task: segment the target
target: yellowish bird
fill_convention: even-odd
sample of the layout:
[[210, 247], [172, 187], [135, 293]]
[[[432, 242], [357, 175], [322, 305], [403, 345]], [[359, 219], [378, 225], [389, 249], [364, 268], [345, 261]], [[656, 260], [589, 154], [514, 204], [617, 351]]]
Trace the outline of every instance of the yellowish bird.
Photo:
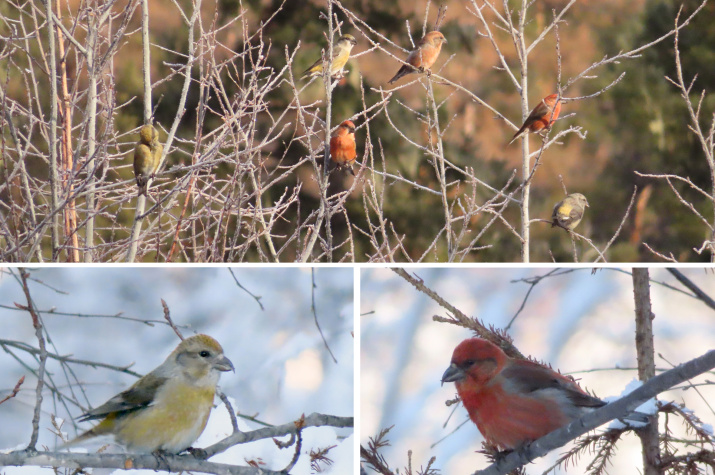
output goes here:
[[134, 158], [134, 170], [137, 184], [139, 188], [138, 195], [146, 195], [147, 190], [148, 180], [153, 178], [160, 164], [161, 156], [163, 152], [163, 146], [158, 142], [159, 135], [157, 130], [152, 125], [148, 124], [142, 127], [140, 131], [140, 140], [135, 149]]
[[99, 424], [66, 444], [62, 448], [75, 445], [93, 437], [113, 434], [116, 441], [132, 452], [149, 453], [161, 450], [170, 453], [178, 453], [190, 447], [198, 438], [205, 428], [213, 404], [215, 392], [221, 372], [235, 370], [232, 362], [224, 355], [221, 345], [212, 337], [201, 334], [183, 340], [161, 365], [140, 379], [131, 387], [115, 396], [102, 405], [84, 414], [79, 421], [102, 419]]
[[585, 211], [585, 207], [589, 206], [587, 199], [583, 194], [575, 193], [567, 196], [566, 198], [555, 205], [552, 214], [552, 227], [560, 227], [572, 232], [582, 219]]
[[[345, 34], [339, 38], [333, 49], [333, 58], [331, 62], [329, 71], [332, 78], [337, 75], [342, 71], [348, 60], [352, 49], [357, 43], [356, 39], [351, 34]], [[323, 62], [321, 57], [316, 62], [305, 71], [302, 76], [303, 79], [318, 76], [322, 76], [323, 72]]]

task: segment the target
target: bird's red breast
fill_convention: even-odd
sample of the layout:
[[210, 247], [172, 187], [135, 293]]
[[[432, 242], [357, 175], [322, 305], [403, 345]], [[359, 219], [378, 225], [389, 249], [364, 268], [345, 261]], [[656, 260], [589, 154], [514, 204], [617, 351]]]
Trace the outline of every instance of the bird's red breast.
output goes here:
[[356, 125], [351, 121], [344, 121], [333, 134], [330, 141], [330, 156], [332, 161], [339, 165], [351, 165], [355, 162], [356, 156], [356, 147], [354, 130]]
[[481, 389], [474, 389], [467, 384], [457, 384], [458, 393], [471, 419], [488, 442], [504, 449], [513, 449], [529, 441], [535, 440], [568, 423], [570, 420], [553, 399], [545, 397], [534, 397], [512, 392], [507, 390], [508, 382], [497, 376]]

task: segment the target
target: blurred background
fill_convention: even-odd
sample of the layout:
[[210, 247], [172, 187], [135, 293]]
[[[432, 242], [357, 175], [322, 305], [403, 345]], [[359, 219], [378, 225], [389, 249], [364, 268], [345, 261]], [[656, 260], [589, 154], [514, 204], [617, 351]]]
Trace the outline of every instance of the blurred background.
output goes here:
[[[391, 445], [381, 450], [393, 470], [407, 466], [407, 450], [413, 450], [412, 466], [425, 466], [430, 457], [437, 456], [435, 467], [449, 474], [466, 474], [487, 466], [486, 456], [478, 453], [483, 439], [461, 405], [447, 407], [444, 403], [457, 395], [453, 384], [440, 385], [441, 376], [449, 365], [453, 349], [461, 341], [474, 335], [471, 331], [451, 324], [432, 322], [433, 315], [447, 316], [446, 311], [389, 269], [368, 269], [361, 274], [361, 439], [362, 445], [382, 429], [395, 425], [387, 436]], [[519, 350], [577, 379], [580, 385], [603, 399], [619, 395], [628, 383], [637, 378], [635, 347], [633, 287], [629, 269], [573, 269], [563, 270], [530, 268], [438, 269], [408, 269], [423, 279], [426, 285], [468, 316], [478, 318], [486, 325], [505, 328], [523, 303], [530, 286], [522, 280], [555, 273], [534, 287], [524, 307], [508, 332]], [[684, 292], [685, 288], [664, 268], [650, 270], [656, 362], [657, 370], [665, 370], [699, 356], [715, 346], [715, 311]], [[684, 385], [659, 395], [659, 400], [682, 402], [711, 427], [715, 422], [715, 414], [708, 403], [714, 400], [713, 372], [708, 372], [692, 380], [699, 387], [695, 391]], [[642, 466], [639, 439], [630, 432], [617, 443], [618, 450], [609, 467], [610, 473], [637, 473]], [[715, 277], [710, 269], [680, 268], [681, 272], [712, 297], [715, 293]], [[566, 449], [559, 449], [527, 466], [527, 473], [543, 473]], [[583, 453], [575, 467], [570, 464], [568, 473], [585, 473], [591, 453]], [[681, 420], [674, 419], [670, 426], [675, 435], [686, 438]]]
[[[131, 366], [131, 370], [145, 374], [159, 365], [178, 344], [178, 338], [165, 322], [160, 298], [166, 300], [173, 321], [186, 337], [201, 332], [218, 339], [237, 371], [221, 374], [220, 389], [231, 399], [237, 412], [273, 425], [285, 424], [315, 412], [340, 416], [353, 416], [353, 268], [314, 268], [316, 316], [337, 363], [332, 359], [319, 333], [311, 307], [313, 276], [310, 268], [233, 269], [233, 277], [228, 268], [175, 268], [46, 268], [30, 271], [30, 290], [36, 306], [42, 313], [49, 352], [118, 366]], [[0, 362], [0, 400], [9, 393], [23, 374], [26, 379], [18, 395], [0, 405], [0, 449], [24, 448], [29, 440], [36, 383], [33, 373], [39, 366], [33, 357], [6, 342], [16, 342], [38, 348], [30, 316], [14, 304], [27, 305], [16, 269], [0, 271]], [[107, 369], [71, 364], [71, 375], [52, 359], [47, 360], [48, 380], [67, 397], [77, 398], [84, 408], [97, 406], [135, 382], [136, 377]], [[327, 473], [343, 473], [354, 465], [352, 428], [340, 429], [327, 427], [305, 429], [303, 451], [337, 445], [327, 455], [335, 463], [324, 467]], [[211, 460], [246, 465], [246, 460], [263, 460], [265, 469], [280, 470], [290, 462], [295, 448], [279, 450], [270, 439], [233, 448]], [[73, 437], [77, 434], [72, 420], [84, 412], [74, 404], [45, 388], [38, 446], [57, 447], [49, 416], [53, 414], [64, 420], [63, 430]], [[231, 426], [225, 409], [218, 399], [208, 427], [194, 446], [205, 447], [231, 433]], [[4, 473], [51, 473], [50, 469], [4, 467]], [[311, 473], [309, 456], [303, 454], [294, 473]], [[255, 430], [263, 425], [239, 418], [240, 430]], [[85, 422], [78, 427], [84, 431], [93, 425]], [[81, 391], [74, 382], [75, 376], [82, 385]], [[248, 292], [260, 297], [260, 305]]]

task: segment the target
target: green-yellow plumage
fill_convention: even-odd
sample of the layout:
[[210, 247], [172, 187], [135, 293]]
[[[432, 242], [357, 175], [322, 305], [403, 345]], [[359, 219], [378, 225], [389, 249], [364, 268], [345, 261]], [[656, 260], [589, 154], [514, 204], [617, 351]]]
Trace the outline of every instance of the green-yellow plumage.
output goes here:
[[583, 217], [585, 211], [585, 207], [589, 206], [587, 199], [583, 194], [575, 193], [567, 196], [566, 198], [555, 205], [552, 214], [552, 227], [558, 226], [572, 232], [580, 222]]
[[139, 190], [139, 195], [146, 195], [148, 182], [154, 175], [158, 169], [163, 151], [163, 146], [158, 142], [159, 135], [157, 130], [151, 125], [147, 124], [142, 127], [140, 131], [140, 140], [135, 149], [134, 156], [134, 170], [137, 183]]
[[220, 371], [233, 370], [233, 365], [224, 355], [220, 344], [207, 335], [196, 335], [181, 342], [160, 366], [140, 379], [127, 390], [117, 395], [102, 405], [84, 414], [80, 421], [102, 419], [99, 424], [65, 445], [71, 446], [93, 437], [112, 434], [118, 443], [135, 452], [153, 452], [160, 449], [172, 453], [178, 453], [190, 446], [204, 430], [212, 407]]
[[[331, 62], [329, 71], [331, 77], [336, 76], [344, 67], [349, 59], [351, 50], [357, 43], [356, 39], [351, 34], [345, 34], [339, 38], [333, 49], [333, 58]], [[308, 78], [323, 75], [323, 63], [322, 58], [320, 58], [303, 73], [302, 78]]]

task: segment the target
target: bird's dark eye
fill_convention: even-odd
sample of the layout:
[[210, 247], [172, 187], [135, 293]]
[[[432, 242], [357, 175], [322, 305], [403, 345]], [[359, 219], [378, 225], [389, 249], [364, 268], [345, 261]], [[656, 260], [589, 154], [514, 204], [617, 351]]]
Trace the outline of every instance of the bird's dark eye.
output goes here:
[[205, 358], [210, 356], [210, 352], [205, 350], [204, 350], [199, 353], [199, 355], [204, 358]]
[[467, 367], [471, 366], [476, 363], [476, 360], [472, 359], [464, 361], [462, 365], [465, 367]]

